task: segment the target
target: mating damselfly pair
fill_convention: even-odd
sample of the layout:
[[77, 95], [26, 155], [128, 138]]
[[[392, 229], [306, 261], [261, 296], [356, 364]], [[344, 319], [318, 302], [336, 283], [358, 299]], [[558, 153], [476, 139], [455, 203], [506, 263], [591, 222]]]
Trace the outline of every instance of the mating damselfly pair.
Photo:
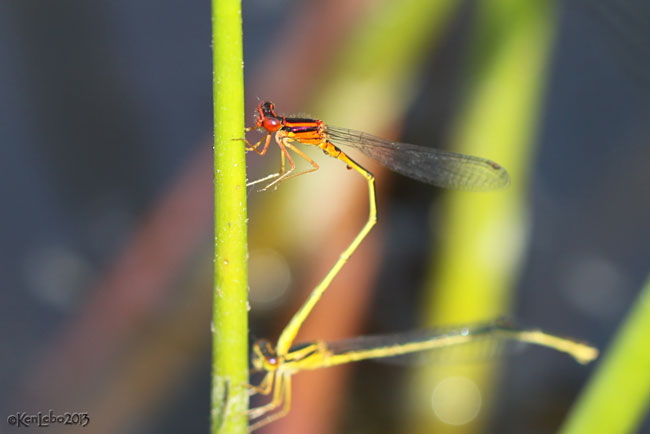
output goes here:
[[[275, 186], [287, 179], [319, 170], [318, 164], [298, 148], [297, 144], [316, 146], [326, 154], [343, 162], [366, 179], [369, 197], [369, 216], [364, 226], [285, 327], [275, 346], [265, 340], [256, 342], [253, 347], [253, 368], [266, 374], [259, 385], [250, 387], [252, 392], [272, 396], [269, 403], [249, 410], [252, 431], [287, 414], [291, 404], [291, 376], [300, 371], [327, 367], [356, 361], [389, 357], [471, 344], [479, 340], [516, 341], [544, 346], [569, 354], [582, 364], [597, 358], [598, 351], [587, 344], [534, 329], [521, 329], [501, 320], [470, 326], [463, 326], [443, 332], [435, 331], [409, 332], [395, 335], [353, 338], [345, 341], [329, 343], [319, 341], [294, 345], [295, 338], [304, 321], [345, 263], [358, 247], [377, 221], [376, 195], [373, 175], [349, 156], [343, 149], [355, 149], [374, 159], [389, 169], [416, 180], [439, 187], [470, 191], [488, 191], [506, 187], [510, 181], [508, 173], [502, 166], [488, 159], [409, 144], [389, 141], [365, 133], [330, 126], [317, 119], [277, 115], [272, 102], [261, 102], [256, 109], [256, 124], [245, 131], [259, 129], [266, 133], [261, 140], [253, 144], [244, 139], [247, 150], [265, 155], [273, 138], [281, 151], [281, 171], [248, 184], [270, 181], [262, 190]], [[289, 150], [308, 162], [312, 168], [296, 173], [296, 167]], [[285, 159], [290, 165], [286, 168]]]

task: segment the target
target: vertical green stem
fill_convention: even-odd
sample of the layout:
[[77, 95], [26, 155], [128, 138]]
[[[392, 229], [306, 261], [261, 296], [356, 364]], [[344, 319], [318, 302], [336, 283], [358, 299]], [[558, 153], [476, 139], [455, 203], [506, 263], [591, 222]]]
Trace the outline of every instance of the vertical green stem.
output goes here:
[[639, 425], [647, 415], [648, 408], [650, 404], [650, 323], [650, 277], [639, 297], [604, 357], [598, 369], [560, 432], [564, 434], [591, 433], [606, 433], [610, 434], [638, 432]]
[[247, 433], [246, 411], [248, 404], [246, 385], [248, 381], [247, 264], [247, 219], [245, 158], [244, 147], [241, 142], [233, 140], [244, 136], [244, 104], [241, 7], [239, 0], [212, 0], [214, 131], [215, 230], [215, 266], [213, 324], [211, 433]]

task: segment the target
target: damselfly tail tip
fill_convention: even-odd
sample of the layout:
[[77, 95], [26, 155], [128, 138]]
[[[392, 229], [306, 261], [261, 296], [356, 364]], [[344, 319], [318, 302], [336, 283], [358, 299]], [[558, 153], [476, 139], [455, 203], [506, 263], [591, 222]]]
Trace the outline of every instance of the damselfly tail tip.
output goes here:
[[599, 354], [599, 350], [596, 348], [586, 344], [584, 344], [574, 352], [573, 356], [578, 363], [585, 365], [591, 362], [597, 358]]

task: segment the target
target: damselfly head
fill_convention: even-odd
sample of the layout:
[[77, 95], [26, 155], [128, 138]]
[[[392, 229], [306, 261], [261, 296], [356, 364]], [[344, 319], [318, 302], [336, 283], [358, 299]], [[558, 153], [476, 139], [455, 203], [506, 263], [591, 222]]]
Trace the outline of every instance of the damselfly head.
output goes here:
[[270, 102], [266, 101], [259, 104], [257, 110], [256, 126], [266, 129], [269, 132], [274, 132], [282, 128], [282, 119], [278, 116], [274, 110], [274, 104]]
[[278, 359], [275, 350], [269, 341], [265, 339], [260, 339], [254, 343], [253, 348], [252, 364], [255, 370], [259, 370], [272, 371], [277, 369]]

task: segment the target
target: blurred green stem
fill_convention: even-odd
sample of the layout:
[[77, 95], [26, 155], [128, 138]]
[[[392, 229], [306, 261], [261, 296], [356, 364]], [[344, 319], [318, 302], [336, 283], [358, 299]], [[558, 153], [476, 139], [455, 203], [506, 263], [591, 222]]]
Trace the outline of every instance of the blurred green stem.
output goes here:
[[562, 434], [593, 433], [606, 433], [610, 434], [638, 432], [638, 427], [647, 413], [650, 395], [650, 277], [649, 277], [636, 302], [607, 352], [595, 374], [572, 411], [561, 431]]
[[214, 284], [211, 415], [211, 433], [244, 433], [248, 432], [246, 411], [248, 404], [246, 385], [248, 381], [247, 262], [247, 225], [245, 155], [243, 143], [232, 139], [244, 137], [244, 105], [241, 6], [239, 0], [212, 0], [214, 130], [215, 232], [215, 273]]
[[[464, 83], [465, 101], [451, 134], [451, 149], [492, 159], [508, 169], [512, 183], [506, 190], [477, 194], [451, 191], [445, 194], [444, 209], [445, 227], [428, 280], [429, 292], [424, 308], [425, 326], [457, 325], [494, 319], [508, 312], [511, 298], [512, 282], [516, 279], [527, 240], [526, 195], [530, 162], [533, 155], [538, 116], [556, 24], [556, 3], [548, 0], [534, 0], [523, 2], [512, 0], [489, 0], [475, 3], [475, 28], [470, 49], [468, 75]], [[430, 432], [455, 434], [480, 431], [487, 420], [488, 410], [468, 424], [457, 426], [445, 424], [432, 412], [429, 404], [431, 392], [444, 377], [461, 376], [472, 379], [480, 389], [487, 403], [494, 380], [493, 365], [468, 363], [455, 365], [438, 365], [420, 369], [413, 375], [411, 393], [413, 416], [409, 418], [410, 434]]]

